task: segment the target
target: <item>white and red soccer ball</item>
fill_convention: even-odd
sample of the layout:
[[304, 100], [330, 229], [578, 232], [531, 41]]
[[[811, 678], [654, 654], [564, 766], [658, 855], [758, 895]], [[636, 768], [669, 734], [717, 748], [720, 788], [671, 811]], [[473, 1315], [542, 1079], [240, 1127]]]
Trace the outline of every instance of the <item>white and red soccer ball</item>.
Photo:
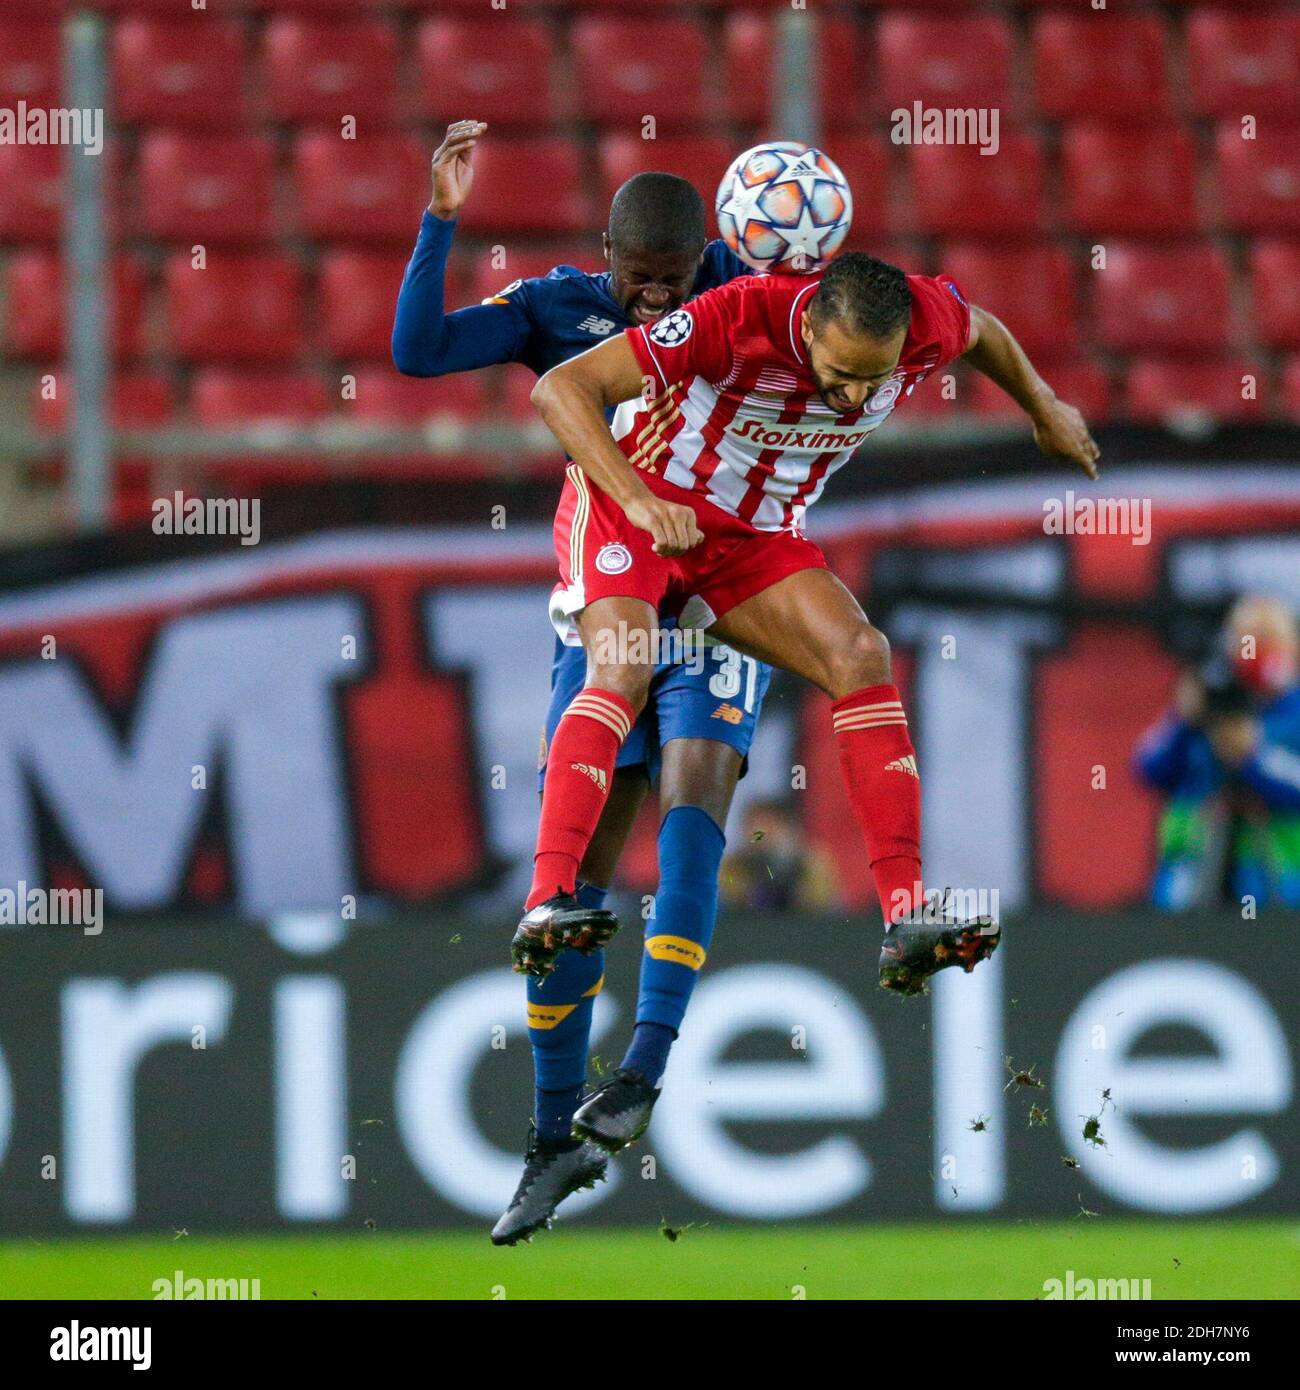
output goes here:
[[803, 274], [820, 269], [842, 244], [851, 226], [852, 200], [848, 183], [839, 167], [820, 149], [795, 142], [771, 142], [758, 145], [739, 155], [725, 173], [716, 196], [715, 207], [721, 238], [744, 262], [759, 272]]

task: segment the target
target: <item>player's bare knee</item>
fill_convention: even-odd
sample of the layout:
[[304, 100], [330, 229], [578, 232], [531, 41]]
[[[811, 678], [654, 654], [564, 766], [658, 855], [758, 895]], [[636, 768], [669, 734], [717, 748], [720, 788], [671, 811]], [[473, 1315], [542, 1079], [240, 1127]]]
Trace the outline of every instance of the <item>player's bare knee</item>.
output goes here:
[[654, 667], [648, 664], [627, 662], [609, 663], [596, 662], [589, 667], [587, 686], [608, 690], [622, 697], [638, 716], [647, 703]]
[[884, 634], [867, 622], [854, 628], [851, 638], [838, 646], [829, 662], [827, 688], [832, 697], [837, 699], [868, 686], [887, 683], [891, 680], [890, 650], [888, 641]]

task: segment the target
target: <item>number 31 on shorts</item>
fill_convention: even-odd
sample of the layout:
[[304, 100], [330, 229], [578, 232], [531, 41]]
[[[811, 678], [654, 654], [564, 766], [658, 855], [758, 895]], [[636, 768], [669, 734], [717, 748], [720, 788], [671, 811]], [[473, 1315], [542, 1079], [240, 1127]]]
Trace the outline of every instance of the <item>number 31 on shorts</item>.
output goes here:
[[724, 645], [716, 645], [709, 649], [714, 660], [720, 663], [718, 671], [709, 679], [709, 693], [719, 699], [734, 700], [744, 688], [743, 706], [746, 713], [753, 713], [758, 677], [758, 664], [755, 659]]

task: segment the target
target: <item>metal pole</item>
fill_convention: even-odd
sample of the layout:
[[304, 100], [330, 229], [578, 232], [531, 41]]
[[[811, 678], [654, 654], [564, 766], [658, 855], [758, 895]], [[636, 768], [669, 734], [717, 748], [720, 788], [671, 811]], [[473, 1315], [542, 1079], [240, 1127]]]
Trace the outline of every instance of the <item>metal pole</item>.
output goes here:
[[[106, 400], [109, 369], [108, 316], [108, 249], [105, 209], [104, 153], [93, 154], [76, 147], [67, 150], [67, 202], [64, 225], [64, 249], [67, 338], [66, 366], [74, 385], [69, 419], [67, 469], [73, 513], [82, 530], [102, 529], [107, 525], [111, 452]], [[105, 102], [104, 26], [101, 17], [79, 12], [68, 21], [64, 37], [64, 97], [70, 109], [103, 113]], [[59, 388], [67, 390], [67, 373]]]
[[780, 18], [777, 31], [778, 49], [774, 75], [776, 87], [773, 109], [776, 125], [775, 138], [812, 144], [816, 141], [818, 132], [818, 115], [815, 91], [813, 53], [816, 37], [816, 24], [811, 14], [803, 6], [786, 11]]

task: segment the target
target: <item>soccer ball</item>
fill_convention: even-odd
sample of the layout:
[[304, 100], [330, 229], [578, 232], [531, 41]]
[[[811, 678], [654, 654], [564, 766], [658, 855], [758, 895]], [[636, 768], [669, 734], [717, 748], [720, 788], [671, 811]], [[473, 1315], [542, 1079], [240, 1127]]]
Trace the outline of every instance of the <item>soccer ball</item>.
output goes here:
[[774, 142], [757, 145], [738, 156], [724, 175], [714, 204], [721, 237], [739, 257], [756, 271], [801, 274], [820, 268], [842, 244], [851, 226], [852, 200], [848, 183], [840, 169], [822, 150], [793, 142]]

